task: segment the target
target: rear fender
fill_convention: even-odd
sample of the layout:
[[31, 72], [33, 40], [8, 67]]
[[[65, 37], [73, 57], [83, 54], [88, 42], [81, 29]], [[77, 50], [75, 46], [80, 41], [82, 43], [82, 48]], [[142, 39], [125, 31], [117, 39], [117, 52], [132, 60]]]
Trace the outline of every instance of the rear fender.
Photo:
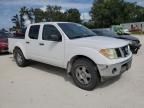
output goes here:
[[14, 50], [13, 50], [14, 52], [15, 48], [19, 48], [22, 52], [25, 58], [28, 59], [25, 48], [21, 43], [17, 43], [15, 46]]

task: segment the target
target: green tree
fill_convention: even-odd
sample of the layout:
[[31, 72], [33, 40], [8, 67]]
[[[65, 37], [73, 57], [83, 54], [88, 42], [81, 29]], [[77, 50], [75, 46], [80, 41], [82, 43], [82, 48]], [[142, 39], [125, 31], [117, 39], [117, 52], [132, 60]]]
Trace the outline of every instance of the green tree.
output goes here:
[[20, 29], [22, 27], [20, 26], [21, 24], [20, 25], [19, 15], [15, 14], [17, 15], [13, 16], [12, 20], [11, 18], [12, 22], [16, 25], [13, 26], [14, 29]]
[[121, 16], [122, 14], [121, 9], [123, 5], [123, 0], [95, 0], [91, 9], [90, 14], [92, 18], [92, 19], [97, 27], [108, 27], [112, 24], [117, 24], [121, 22], [123, 21], [121, 20], [123, 20]]
[[118, 24], [128, 22], [143, 21], [144, 19], [144, 8], [136, 5], [136, 3], [132, 3], [126, 2], [123, 0], [95, 0], [91, 9], [90, 14], [92, 18], [93, 22], [94, 20], [95, 27], [109, 27], [109, 26]]
[[13, 16], [13, 18], [11, 19], [14, 24], [13, 29], [19, 29], [20, 30], [25, 28], [25, 23], [24, 25], [25, 21], [24, 16], [27, 16], [30, 21], [32, 22], [33, 20], [33, 11], [30, 9], [24, 6], [25, 7], [20, 8], [19, 13], [20, 14], [15, 14], [17, 15]]
[[64, 13], [66, 17], [66, 21], [80, 23], [81, 22], [80, 17], [80, 13], [78, 9], [70, 9], [68, 10]]
[[24, 28], [24, 21], [25, 21], [23, 17], [25, 17], [23, 16], [28, 14], [28, 10], [25, 6], [21, 8], [19, 12], [20, 20], [20, 24], [21, 28]]
[[41, 9], [37, 8], [35, 9], [32, 10], [32, 11], [35, 18], [35, 22], [38, 23], [36, 22], [41, 22], [45, 20], [46, 19], [45, 15], [45, 11], [44, 13]]
[[48, 5], [47, 8], [46, 13], [45, 11], [46, 17], [46, 21], [64, 21], [64, 15], [61, 11], [62, 8], [59, 6], [52, 6]]
[[21, 28], [25, 28], [24, 22], [25, 22], [24, 16], [27, 16], [28, 18], [31, 22], [32, 23], [34, 19], [33, 18], [33, 9], [30, 9], [24, 6], [25, 7], [20, 8], [19, 15], [20, 15], [21, 27]]

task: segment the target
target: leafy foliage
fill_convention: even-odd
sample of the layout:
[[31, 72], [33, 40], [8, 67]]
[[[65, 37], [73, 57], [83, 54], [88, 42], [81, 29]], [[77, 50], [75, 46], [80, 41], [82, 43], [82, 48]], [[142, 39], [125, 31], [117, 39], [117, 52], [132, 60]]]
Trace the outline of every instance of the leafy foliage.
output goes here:
[[64, 13], [66, 18], [66, 21], [80, 23], [81, 22], [80, 17], [80, 12], [76, 9], [70, 9], [68, 10]]
[[[144, 7], [139, 6], [135, 3], [131, 3], [127, 2], [124, 0], [94, 0], [93, 5], [91, 8], [90, 15], [92, 19], [88, 22], [83, 22], [84, 25], [90, 28], [105, 27], [109, 27], [112, 25], [118, 25], [122, 23], [135, 22], [137, 22], [144, 21]], [[81, 23], [80, 14], [79, 10], [77, 9], [69, 9], [64, 12], [62, 12], [62, 8], [59, 6], [52, 6], [48, 5], [45, 11], [42, 10], [38, 8], [34, 8], [28, 9], [30, 8], [24, 7], [20, 8], [19, 13], [17, 14], [11, 19], [14, 24], [14, 26], [13, 28], [17, 29], [21, 29], [25, 28], [24, 22], [24, 15], [26, 15], [30, 21], [32, 24], [32, 22], [57, 21], [67, 21], [72, 22]]]
[[61, 10], [63, 9], [59, 6], [52, 6], [48, 5], [46, 9], [46, 11], [44, 11], [38, 8], [32, 9], [34, 8], [30, 9], [26, 7], [22, 7], [19, 12], [19, 14], [16, 14], [12, 19], [11, 18], [12, 22], [16, 25], [12, 28], [17, 29], [21, 29], [25, 28], [25, 24], [24, 26], [25, 21], [24, 16], [26, 15], [32, 24], [32, 22], [43, 22], [48, 21], [46, 22], [53, 21], [68, 21], [80, 23], [81, 22], [80, 19], [80, 13], [78, 9], [70, 9], [65, 11], [67, 12], [62, 12]]
[[95, 27], [108, 27], [112, 25], [116, 25], [122, 23], [129, 22], [144, 21], [144, 8], [136, 5], [136, 3], [132, 3], [126, 2], [123, 0], [95, 0], [91, 9], [90, 14], [92, 18], [92, 22], [93, 20], [94, 22]]

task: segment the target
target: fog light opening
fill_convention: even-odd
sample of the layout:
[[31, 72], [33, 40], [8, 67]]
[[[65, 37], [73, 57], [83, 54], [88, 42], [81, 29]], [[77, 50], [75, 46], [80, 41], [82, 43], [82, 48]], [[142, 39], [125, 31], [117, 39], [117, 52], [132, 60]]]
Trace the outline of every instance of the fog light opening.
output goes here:
[[114, 68], [113, 67], [112, 74], [115, 74], [117, 70], [118, 69]]

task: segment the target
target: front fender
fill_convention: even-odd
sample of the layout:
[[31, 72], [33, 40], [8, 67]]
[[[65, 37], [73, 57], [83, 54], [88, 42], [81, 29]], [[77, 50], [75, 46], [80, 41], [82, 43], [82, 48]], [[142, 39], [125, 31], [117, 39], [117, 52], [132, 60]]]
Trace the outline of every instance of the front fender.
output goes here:
[[110, 61], [105, 57], [99, 53], [100, 52], [95, 49], [91, 48], [81, 47], [82, 48], [72, 49], [68, 50], [66, 53], [65, 60], [65, 64], [63, 65], [67, 66], [67, 64], [70, 60], [71, 61], [72, 58], [79, 55], [84, 56], [89, 58], [94, 62], [97, 64], [105, 64]]

